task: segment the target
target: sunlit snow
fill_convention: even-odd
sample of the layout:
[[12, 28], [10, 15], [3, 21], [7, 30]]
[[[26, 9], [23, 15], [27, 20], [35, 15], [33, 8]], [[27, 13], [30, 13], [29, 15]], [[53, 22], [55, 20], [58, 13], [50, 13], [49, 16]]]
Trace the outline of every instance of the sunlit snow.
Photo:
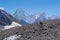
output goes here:
[[0, 7], [0, 9], [4, 10], [4, 8]]
[[18, 23], [14, 22], [13, 21], [11, 25], [4, 26], [4, 29], [2, 30], [8, 29], [13, 27], [20, 26], [20, 27], [23, 26]]
[[3, 39], [4, 40], [17, 40], [22, 36], [20, 35], [16, 36], [18, 35], [14, 35]]

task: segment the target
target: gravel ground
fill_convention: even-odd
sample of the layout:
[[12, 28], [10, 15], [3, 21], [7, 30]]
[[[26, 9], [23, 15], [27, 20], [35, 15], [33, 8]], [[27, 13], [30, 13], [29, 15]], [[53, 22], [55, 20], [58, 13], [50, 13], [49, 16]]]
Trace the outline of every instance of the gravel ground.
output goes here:
[[[1, 36], [3, 36], [3, 34], [2, 33], [4, 33], [4, 32], [10, 36], [10, 35], [14, 35], [17, 34], [17, 37], [18, 35], [21, 35], [21, 37], [20, 38], [18, 38], [18, 40], [60, 40], [60, 19], [57, 20], [49, 20], [49, 21], [46, 21], [41, 23], [36, 23], [37, 24], [27, 25], [27, 26], [18, 27], [19, 28], [15, 27], [16, 28], [8, 29], [8, 30], [6, 30], [0, 33], [0, 35], [1, 35], [0, 37], [0, 40], [3, 40], [3, 39], [1, 39]], [[10, 31], [10, 33], [8, 34], [8, 31]], [[3, 38], [5, 38], [4, 36]], [[2, 34], [2, 35], [1, 34]]]

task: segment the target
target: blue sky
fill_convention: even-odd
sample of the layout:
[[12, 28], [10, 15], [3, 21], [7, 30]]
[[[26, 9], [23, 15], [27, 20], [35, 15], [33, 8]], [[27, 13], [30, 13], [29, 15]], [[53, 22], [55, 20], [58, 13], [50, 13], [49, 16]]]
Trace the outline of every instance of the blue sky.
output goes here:
[[60, 15], [60, 0], [0, 0], [0, 7], [5, 8], [3, 9], [12, 14], [14, 13], [12, 12], [15, 12], [17, 8], [21, 8], [27, 12], [27, 13], [32, 14], [40, 12], [42, 12], [40, 13], [45, 12], [48, 16], [55, 15], [56, 14], [60, 16], [59, 13]]

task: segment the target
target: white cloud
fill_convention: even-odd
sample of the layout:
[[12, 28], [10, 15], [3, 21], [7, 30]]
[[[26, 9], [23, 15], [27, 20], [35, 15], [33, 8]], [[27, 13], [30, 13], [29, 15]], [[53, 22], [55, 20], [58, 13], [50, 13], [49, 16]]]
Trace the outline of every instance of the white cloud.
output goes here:
[[4, 10], [3, 6], [2, 8], [1, 6], [0, 9]]

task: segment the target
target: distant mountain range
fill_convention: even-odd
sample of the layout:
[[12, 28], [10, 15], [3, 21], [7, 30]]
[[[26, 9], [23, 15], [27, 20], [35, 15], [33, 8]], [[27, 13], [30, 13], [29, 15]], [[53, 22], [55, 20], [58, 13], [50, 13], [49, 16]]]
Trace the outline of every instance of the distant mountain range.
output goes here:
[[43, 21], [44, 21], [52, 19], [59, 18], [59, 16], [53, 16], [49, 17], [44, 13], [37, 13], [33, 15], [30, 15], [25, 11], [21, 8], [17, 9], [16, 12], [12, 15], [11, 15], [5, 11], [1, 9], [0, 10], [0, 25], [6, 26], [4, 25], [9, 25], [13, 22], [11, 21], [14, 21], [23, 25], [29, 24], [36, 23]]
[[28, 24], [26, 23], [31, 24], [35, 22], [38, 22], [42, 21], [47, 20], [47, 17], [45, 13], [40, 13], [42, 14], [38, 13], [34, 15], [30, 15], [24, 11], [24, 10], [20, 8], [19, 10], [18, 8], [14, 14], [14, 16], [19, 22], [23, 22], [21, 21], [25, 22], [22, 24]]
[[15, 16], [13, 17], [21, 23], [24, 24], [28, 24], [37, 23], [41, 21], [49, 20], [52, 19], [59, 18], [57, 15], [49, 17], [44, 13], [37, 13], [33, 15], [30, 15], [25, 11], [21, 8], [17, 9], [13, 16]]

